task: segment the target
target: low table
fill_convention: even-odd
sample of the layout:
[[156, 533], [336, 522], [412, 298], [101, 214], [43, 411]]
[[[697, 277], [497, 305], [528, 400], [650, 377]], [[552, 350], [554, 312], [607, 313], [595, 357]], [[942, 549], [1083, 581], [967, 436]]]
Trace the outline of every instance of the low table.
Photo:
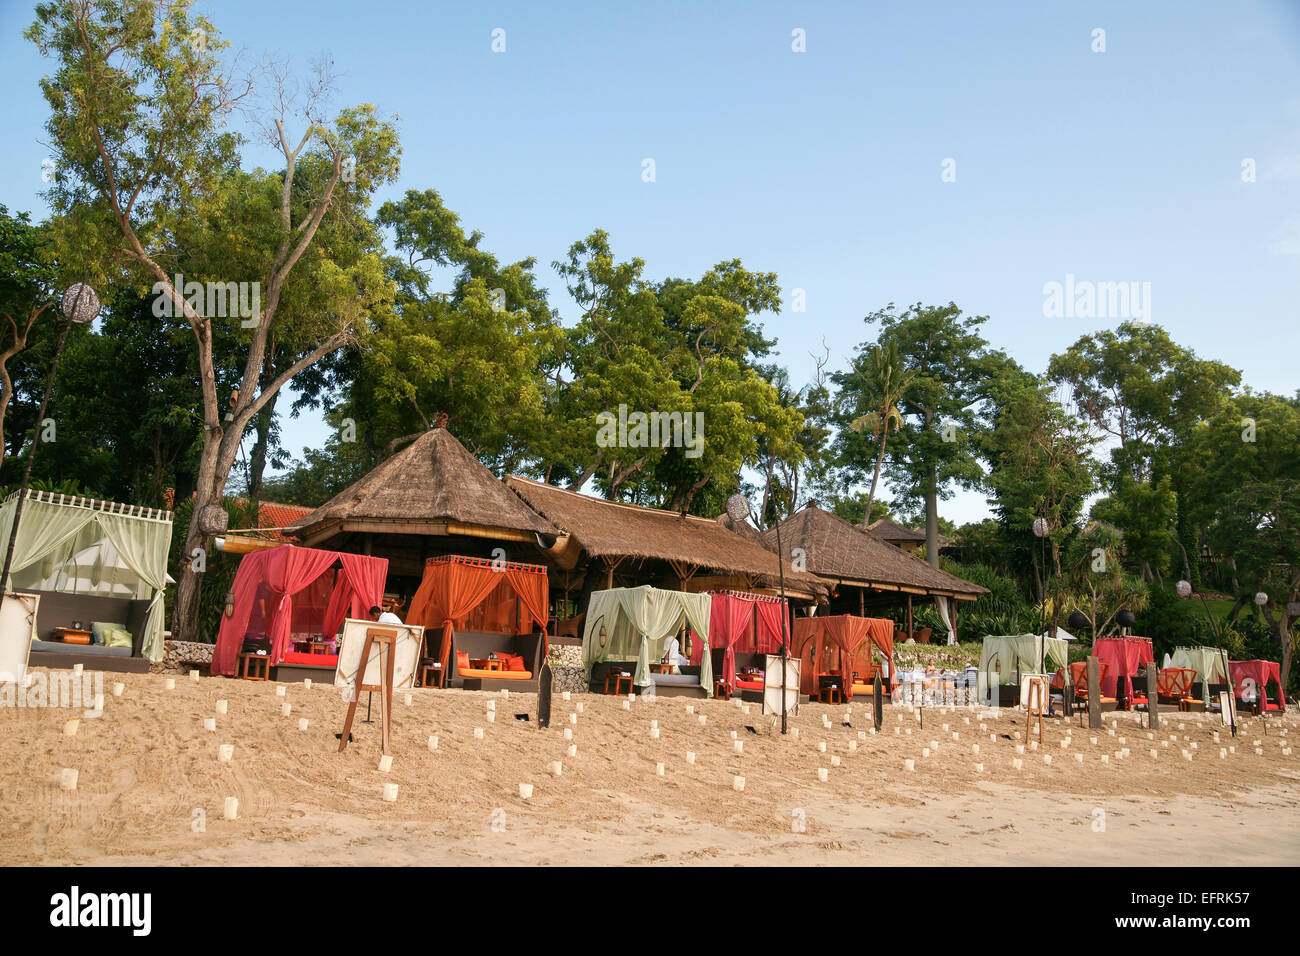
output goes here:
[[624, 692], [621, 689], [624, 681], [626, 681], [627, 687], [627, 693], [632, 693], [633, 689], [632, 676], [617, 670], [612, 670], [606, 674], [604, 682], [604, 694], [610, 694], [610, 683], [613, 679], [615, 687], [613, 692], [616, 696]]
[[650, 664], [650, 668], [653, 673], [664, 674], [671, 674], [674, 665], [666, 662], [655, 662]]
[[67, 627], [54, 627], [51, 633], [52, 640], [69, 644], [88, 645], [92, 642], [92, 630]]
[[819, 702], [831, 704], [843, 703], [843, 692], [841, 687], [837, 685], [825, 685], [820, 687], [818, 696]]
[[269, 656], [246, 652], [240, 654], [238, 674], [240, 678], [250, 680], [258, 680], [265, 681], [269, 679]]
[[493, 671], [499, 671], [503, 670], [502, 661], [496, 658], [488, 658], [484, 659], [470, 659], [471, 669]]

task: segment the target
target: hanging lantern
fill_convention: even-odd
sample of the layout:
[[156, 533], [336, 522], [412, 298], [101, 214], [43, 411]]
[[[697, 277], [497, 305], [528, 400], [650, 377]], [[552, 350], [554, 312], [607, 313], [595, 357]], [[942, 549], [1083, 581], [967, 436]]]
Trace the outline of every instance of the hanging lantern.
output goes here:
[[1255, 604], [1262, 607], [1268, 604], [1269, 599], [1267, 594], [1263, 591], [1255, 593], [1254, 600]]
[[726, 509], [728, 515], [735, 523], [743, 523], [751, 513], [750, 504], [747, 498], [742, 494], [738, 493], [727, 498]]
[[1035, 519], [1032, 525], [1032, 529], [1035, 536], [1043, 538], [1048, 535], [1050, 529], [1047, 519], [1040, 517]]
[[211, 535], [223, 533], [228, 529], [229, 516], [224, 507], [216, 504], [210, 504], [199, 509], [197, 516], [199, 529], [202, 534]]
[[1176, 594], [1181, 598], [1189, 598], [1193, 592], [1192, 585], [1187, 580], [1179, 580], [1175, 586]]
[[82, 283], [75, 283], [66, 290], [60, 302], [60, 310], [65, 317], [78, 324], [84, 324], [92, 321], [98, 314], [101, 308], [101, 304], [96, 293], [89, 285]]
[[1089, 618], [1080, 611], [1073, 611], [1068, 618], [1068, 624], [1074, 631], [1078, 632], [1091, 627], [1091, 622]]
[[1135, 616], [1132, 611], [1126, 609], [1118, 612], [1116, 619], [1120, 626], [1127, 628], [1132, 627], [1135, 623]]
[[607, 633], [605, 625], [602, 622], [599, 632], [599, 644], [603, 649], [607, 643]]
[[235, 596], [234, 596], [233, 588], [228, 591], [225, 600], [223, 612], [226, 618], [232, 618], [235, 610]]

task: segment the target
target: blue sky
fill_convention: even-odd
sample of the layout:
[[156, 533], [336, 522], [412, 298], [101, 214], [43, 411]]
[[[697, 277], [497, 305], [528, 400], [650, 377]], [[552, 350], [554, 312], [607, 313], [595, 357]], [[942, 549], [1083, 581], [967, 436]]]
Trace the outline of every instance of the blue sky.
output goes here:
[[[304, 72], [311, 58], [328, 52], [340, 77], [334, 105], [370, 102], [401, 119], [402, 175], [392, 193], [433, 187], [503, 260], [536, 256], [566, 320], [577, 313], [548, 264], [596, 226], [608, 230], [620, 258], [643, 257], [648, 277], [695, 276], [726, 257], [778, 274], [787, 295], [804, 289], [807, 310], [765, 317], [796, 383], [809, 377], [824, 339], [838, 368], [865, 337], [861, 317], [887, 304], [956, 302], [969, 313], [987, 315], [986, 338], [1036, 372], [1082, 334], [1119, 324], [1117, 318], [1044, 317], [1044, 284], [1064, 280], [1150, 283], [1151, 318], [1183, 345], [1239, 368], [1255, 389], [1295, 392], [1300, 304], [1300, 2], [1009, 3], [425, 4], [233, 1], [198, 3], [239, 51], [289, 55]], [[45, 109], [36, 82], [47, 66], [20, 34], [32, 18], [30, 3], [0, 4], [0, 69], [7, 137], [0, 159], [0, 203], [40, 214]], [[959, 523], [985, 515], [984, 497], [975, 493], [945, 503], [941, 513]], [[290, 449], [324, 442], [323, 424], [304, 418], [285, 427]], [[491, 51], [493, 29], [505, 29], [506, 52]], [[644, 158], [655, 160], [656, 182], [641, 181]], [[805, 31], [806, 53], [791, 51], [794, 29]], [[1242, 182], [1245, 159], [1254, 160], [1256, 182]], [[947, 159], [955, 161], [955, 182], [941, 179]], [[1105, 52], [1093, 52], [1097, 28], [1105, 30]]]

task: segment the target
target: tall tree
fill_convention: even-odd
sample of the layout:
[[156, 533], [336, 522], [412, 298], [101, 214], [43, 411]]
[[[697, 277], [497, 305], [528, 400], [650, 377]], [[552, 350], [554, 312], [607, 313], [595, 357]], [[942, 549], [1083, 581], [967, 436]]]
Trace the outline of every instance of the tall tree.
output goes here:
[[864, 510], [863, 528], [870, 523], [871, 513], [891, 428], [896, 431], [902, 427], [903, 419], [899, 406], [919, 373], [915, 370], [905, 370], [896, 342], [889, 341], [881, 345], [874, 346], [866, 358], [859, 352], [857, 364], [862, 366], [854, 369], [854, 383], [862, 385], [862, 392], [845, 397], [856, 402], [857, 410], [869, 409], [850, 421], [849, 428], [853, 431], [871, 436], [878, 446]]
[[0, 204], [0, 315], [4, 323], [0, 328], [0, 413], [0, 459], [7, 453], [4, 428], [6, 415], [14, 395], [14, 385], [9, 361], [25, 350], [38, 321], [54, 306], [56, 267], [52, 241], [47, 226], [31, 224], [29, 214], [22, 212], [11, 216], [7, 208]]
[[[297, 373], [351, 342], [373, 303], [385, 294], [386, 281], [377, 256], [352, 261], [352, 247], [322, 247], [317, 235], [328, 218], [349, 219], [365, 208], [373, 191], [397, 173], [397, 132], [368, 105], [344, 111], [328, 123], [320, 110], [330, 79], [320, 71], [297, 103], [287, 77], [278, 76], [268, 128], [286, 164], [277, 172], [239, 170], [239, 138], [224, 127], [231, 112], [252, 91], [252, 81], [237, 82], [218, 56], [227, 45], [207, 18], [192, 16], [188, 0], [160, 3], [107, 0], [59, 0], [39, 5], [27, 36], [56, 64], [41, 86], [52, 113], [46, 126], [55, 149], [57, 177], [49, 198], [54, 208], [75, 222], [97, 276], [119, 267], [147, 282], [189, 324], [197, 351], [204, 435], [196, 479], [196, 517], [219, 505], [247, 425]], [[247, 347], [237, 388], [228, 400], [218, 393], [213, 341], [218, 324], [233, 328]], [[200, 573], [194, 561], [180, 564], [171, 630], [182, 639], [193, 633], [199, 608]], [[311, 283], [329, 307], [292, 328], [281, 312], [299, 282]], [[273, 334], [294, 340], [298, 359], [266, 382], [265, 375]], [[223, 318], [232, 291], [247, 281], [255, 283], [255, 314]], [[169, 265], [209, 284], [205, 296], [175, 286]], [[183, 553], [194, 556], [208, 539], [198, 520], [190, 520]], [[296, 142], [288, 128], [296, 114], [305, 128]]]

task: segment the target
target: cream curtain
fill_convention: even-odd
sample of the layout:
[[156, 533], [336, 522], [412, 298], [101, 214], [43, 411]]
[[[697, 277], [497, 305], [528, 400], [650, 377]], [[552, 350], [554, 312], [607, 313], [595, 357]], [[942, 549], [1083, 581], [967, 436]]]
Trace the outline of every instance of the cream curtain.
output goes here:
[[935, 602], [938, 612], [947, 632], [947, 644], [952, 645], [957, 643], [956, 633], [953, 627], [948, 605], [948, 599], [944, 596], [935, 596]]
[[977, 690], [981, 701], [989, 699], [990, 688], [989, 675], [996, 670], [999, 684], [1017, 684], [1017, 674], [1038, 672], [1041, 658], [1045, 670], [1052, 671], [1057, 667], [1064, 668], [1068, 662], [1068, 643], [1062, 639], [1030, 634], [1005, 636], [986, 636], [983, 640], [977, 684]]
[[[141, 640], [142, 654], [153, 663], [161, 662], [164, 652], [164, 591], [167, 578], [166, 565], [173, 523], [167, 518], [110, 513], [84, 504], [58, 503], [30, 497], [25, 502], [18, 533], [8, 586], [12, 584], [13, 573], [44, 559], [67, 545], [84, 529], [93, 525], [98, 537], [112, 545], [122, 563], [152, 591], [152, 600]], [[7, 545], [17, 501], [16, 495], [0, 505], [0, 548]]]
[[[649, 662], [662, 657], [666, 641], [675, 634], [683, 618], [705, 644], [701, 665], [701, 683], [711, 697], [713, 684], [711, 660], [708, 650], [711, 596], [707, 594], [693, 594], [644, 586], [637, 588], [618, 588], [592, 593], [584, 625], [583, 658], [588, 680], [595, 664], [604, 660], [636, 660], [635, 685], [644, 686], [650, 683]], [[606, 631], [606, 641], [602, 647], [599, 636], [602, 625]]]

